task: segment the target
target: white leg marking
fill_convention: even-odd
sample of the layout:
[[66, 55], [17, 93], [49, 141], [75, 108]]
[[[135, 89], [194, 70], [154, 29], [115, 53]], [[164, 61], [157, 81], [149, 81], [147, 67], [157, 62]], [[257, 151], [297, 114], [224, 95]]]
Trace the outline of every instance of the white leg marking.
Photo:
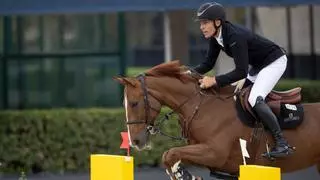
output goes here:
[[168, 170], [167, 168], [166, 171], [167, 175], [171, 176], [170, 177], [170, 180], [174, 180], [173, 179]]
[[182, 176], [183, 175], [178, 172], [179, 166], [181, 162], [181, 160], [180, 160], [174, 164], [171, 168], [171, 170], [177, 179], [181, 179]]
[[173, 173], [177, 172], [178, 170], [179, 165], [181, 162], [181, 160], [180, 160], [174, 164], [171, 169]]

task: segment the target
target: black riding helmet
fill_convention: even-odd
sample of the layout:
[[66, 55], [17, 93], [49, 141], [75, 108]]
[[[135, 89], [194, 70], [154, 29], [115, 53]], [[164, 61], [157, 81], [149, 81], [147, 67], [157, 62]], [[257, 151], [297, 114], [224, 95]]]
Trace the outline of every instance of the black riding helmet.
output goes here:
[[217, 29], [225, 22], [226, 18], [226, 13], [224, 8], [221, 4], [214, 2], [210, 2], [212, 3], [205, 3], [201, 5], [197, 11], [197, 16], [196, 21], [203, 20], [221, 20], [221, 23], [218, 27], [214, 22], [213, 24], [216, 30], [215, 31], [213, 35], [214, 36], [216, 36], [218, 32]]
[[205, 3], [201, 5], [197, 11], [196, 20], [196, 21], [208, 19], [206, 20], [218, 20], [218, 19], [222, 21], [223, 23], [226, 19], [226, 13], [224, 8], [221, 4], [214, 2], [208, 2], [210, 3]]

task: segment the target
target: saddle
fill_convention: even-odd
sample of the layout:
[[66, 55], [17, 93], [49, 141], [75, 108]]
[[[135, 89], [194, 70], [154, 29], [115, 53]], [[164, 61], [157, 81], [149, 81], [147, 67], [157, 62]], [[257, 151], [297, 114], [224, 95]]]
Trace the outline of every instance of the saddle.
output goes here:
[[[302, 122], [303, 118], [303, 107], [301, 104], [302, 95], [301, 94], [301, 87], [297, 87], [286, 91], [279, 91], [273, 90], [269, 93], [265, 99], [266, 102], [277, 117], [281, 128], [286, 129], [294, 128], [298, 126]], [[248, 101], [248, 98], [251, 91], [252, 85], [244, 88], [238, 93], [236, 100], [238, 104], [237, 108], [239, 116], [240, 113], [240, 118], [242, 121], [247, 121], [246, 124], [252, 124], [259, 120], [256, 115]], [[240, 110], [244, 112], [239, 113]]]

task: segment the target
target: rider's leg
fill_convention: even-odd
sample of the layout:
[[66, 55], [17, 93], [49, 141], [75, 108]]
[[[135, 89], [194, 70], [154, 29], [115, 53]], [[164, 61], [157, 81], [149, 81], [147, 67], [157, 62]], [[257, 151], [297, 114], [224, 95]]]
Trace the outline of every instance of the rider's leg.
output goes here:
[[270, 156], [277, 157], [286, 156], [289, 151], [289, 146], [282, 133], [277, 118], [274, 114], [270, 108], [265, 102], [265, 98], [271, 91], [277, 83], [279, 79], [280, 79], [286, 68], [287, 59], [286, 56], [282, 56], [274, 62], [269, 65], [260, 71], [255, 78], [254, 84], [251, 90], [249, 97], [249, 102], [253, 109], [257, 114], [262, 121], [264, 125], [265, 125], [270, 129], [272, 134], [275, 141], [275, 147], [271, 149]]
[[259, 119], [261, 119], [264, 125], [266, 125], [270, 130], [274, 138], [275, 142], [275, 147], [271, 149], [270, 154], [270, 156], [276, 157], [280, 157], [287, 156], [289, 153], [290, 147], [284, 137], [280, 127], [278, 123], [277, 117], [274, 114], [270, 108], [264, 101], [264, 100], [260, 95], [257, 99], [255, 106], [253, 107], [254, 111], [258, 114]]

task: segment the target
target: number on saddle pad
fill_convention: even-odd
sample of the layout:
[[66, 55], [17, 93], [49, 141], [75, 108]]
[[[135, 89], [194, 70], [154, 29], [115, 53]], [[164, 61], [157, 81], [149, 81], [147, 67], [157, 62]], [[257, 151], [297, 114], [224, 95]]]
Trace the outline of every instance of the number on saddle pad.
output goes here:
[[281, 104], [280, 107], [280, 117], [278, 117], [279, 123], [281, 127], [281, 128], [286, 129], [294, 128], [301, 124], [302, 123], [304, 114], [303, 107], [301, 104]]

